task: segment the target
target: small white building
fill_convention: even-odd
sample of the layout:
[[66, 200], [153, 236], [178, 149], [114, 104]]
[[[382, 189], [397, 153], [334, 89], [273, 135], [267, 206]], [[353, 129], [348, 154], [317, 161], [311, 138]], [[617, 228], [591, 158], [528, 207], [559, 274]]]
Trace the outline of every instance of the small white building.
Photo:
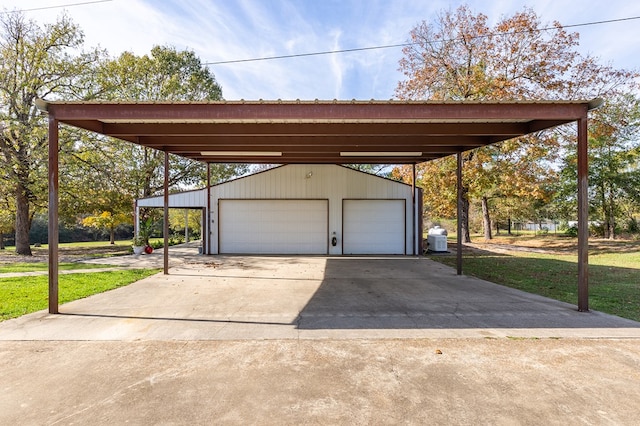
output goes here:
[[[421, 190], [403, 183], [365, 173], [340, 165], [296, 165], [282, 166], [199, 190], [169, 195], [169, 208], [202, 208], [204, 218], [209, 218], [203, 229], [209, 238], [204, 240], [204, 254], [301, 254], [338, 255], [381, 254], [412, 255], [422, 253]], [[163, 207], [163, 196], [136, 200], [136, 218], [140, 207]]]

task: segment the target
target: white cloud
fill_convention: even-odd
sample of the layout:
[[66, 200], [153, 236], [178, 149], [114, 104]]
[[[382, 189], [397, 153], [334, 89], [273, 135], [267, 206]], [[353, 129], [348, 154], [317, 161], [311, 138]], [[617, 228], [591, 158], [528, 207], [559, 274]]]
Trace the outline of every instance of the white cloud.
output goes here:
[[[153, 45], [166, 44], [194, 50], [203, 62], [230, 61], [241, 59], [403, 43], [412, 27], [422, 20], [431, 20], [441, 9], [456, 8], [465, 1], [383, 0], [299, 1], [269, 0], [213, 1], [209, 0], [115, 0], [108, 2], [69, 7], [68, 14], [86, 32], [86, 46], [102, 45], [114, 56], [127, 49], [137, 54], [147, 54]], [[390, 98], [401, 76], [397, 69], [402, 54], [399, 48], [219, 65], [210, 67], [223, 87], [225, 99], [313, 99]], [[640, 21], [574, 28], [581, 34], [581, 49], [612, 63], [615, 67], [637, 68], [640, 55], [639, 31]], [[640, 3], [626, 0], [584, 0], [578, 7], [573, 0], [536, 0], [534, 8], [543, 22], [560, 21], [563, 25], [640, 15]], [[477, 0], [470, 2], [472, 10], [489, 15], [491, 22], [522, 9], [530, 0], [501, 0], [489, 2]], [[72, 3], [64, 0], [3, 0], [5, 8], [29, 8]], [[52, 22], [61, 9], [28, 12], [27, 16], [41, 22]]]

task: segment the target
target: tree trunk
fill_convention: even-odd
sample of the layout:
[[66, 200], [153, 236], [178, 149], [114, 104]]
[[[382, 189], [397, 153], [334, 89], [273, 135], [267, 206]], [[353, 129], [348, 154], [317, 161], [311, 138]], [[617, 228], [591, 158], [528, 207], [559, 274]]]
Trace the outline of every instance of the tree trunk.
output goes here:
[[511, 219], [509, 216], [507, 220], [508, 235], [512, 235], [512, 224]]
[[15, 234], [15, 245], [17, 254], [32, 256], [29, 239], [30, 223], [29, 206], [29, 202], [26, 189], [21, 185], [19, 184], [16, 190], [16, 211]]
[[461, 220], [462, 240], [463, 243], [469, 243], [471, 242], [469, 226], [469, 203], [467, 195], [468, 193], [468, 188], [464, 185], [462, 185], [462, 192], [461, 217], [458, 219]]
[[483, 196], [481, 200], [482, 204], [483, 221], [484, 235], [485, 240], [491, 240], [492, 238], [491, 223], [488, 204], [488, 200], [486, 196]]
[[605, 222], [603, 228], [604, 238], [609, 238], [609, 222], [608, 224], [609, 218], [608, 205], [606, 199], [604, 186], [600, 185], [599, 189], [602, 209], [602, 217]]
[[110, 227], [110, 244], [113, 245], [115, 244], [115, 229], [114, 227]]
[[4, 240], [4, 236], [1, 232], [0, 235], [0, 250], [4, 250], [5, 249]]
[[613, 194], [613, 189], [609, 193], [609, 206], [608, 210], [609, 216], [607, 220], [608, 225], [609, 229], [608, 234], [608, 238], [612, 240], [615, 239], [615, 226], [616, 222], [615, 217], [615, 202]]

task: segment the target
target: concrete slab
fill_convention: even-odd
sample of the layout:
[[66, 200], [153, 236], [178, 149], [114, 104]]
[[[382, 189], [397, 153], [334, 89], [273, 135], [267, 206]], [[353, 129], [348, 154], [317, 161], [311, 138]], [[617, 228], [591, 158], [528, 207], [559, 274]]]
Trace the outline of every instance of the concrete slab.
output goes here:
[[169, 276], [156, 275], [124, 288], [63, 305], [59, 316], [40, 312], [0, 323], [0, 424], [229, 424], [236, 425], [337, 424], [587, 424], [637, 425], [640, 402], [640, 324], [598, 312], [578, 313], [575, 307], [463, 276], [459, 278], [451, 269], [422, 258], [241, 257], [198, 257], [187, 255], [176, 262]]
[[380, 340], [298, 340], [75, 342], [0, 342], [0, 424], [13, 425], [215, 424], [232, 425], [263, 425], [476, 424], [507, 425], [571, 424], [586, 425], [637, 425], [640, 402], [640, 354], [638, 340], [585, 339], [388, 339]]
[[456, 276], [452, 269], [424, 258], [402, 257], [312, 257], [200, 256], [182, 260], [166, 275], [158, 274], [126, 287], [62, 305], [60, 316], [39, 312], [0, 324], [0, 340], [204, 340], [404, 338], [463, 337], [545, 337], [640, 338], [640, 323], [597, 312], [581, 313], [572, 305], [515, 290], [466, 276]]

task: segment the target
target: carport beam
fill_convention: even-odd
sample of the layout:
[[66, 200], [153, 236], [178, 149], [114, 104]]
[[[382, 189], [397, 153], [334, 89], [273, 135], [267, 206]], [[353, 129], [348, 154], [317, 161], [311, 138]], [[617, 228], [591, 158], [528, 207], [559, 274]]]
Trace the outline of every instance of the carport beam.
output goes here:
[[58, 261], [59, 227], [58, 223], [59, 215], [58, 211], [59, 207], [59, 198], [58, 194], [59, 186], [59, 168], [58, 163], [59, 157], [58, 153], [59, 145], [58, 120], [49, 114], [49, 121], [48, 176], [49, 187], [48, 226], [49, 285], [48, 298], [49, 314], [59, 314], [59, 308], [58, 277], [59, 268]]

